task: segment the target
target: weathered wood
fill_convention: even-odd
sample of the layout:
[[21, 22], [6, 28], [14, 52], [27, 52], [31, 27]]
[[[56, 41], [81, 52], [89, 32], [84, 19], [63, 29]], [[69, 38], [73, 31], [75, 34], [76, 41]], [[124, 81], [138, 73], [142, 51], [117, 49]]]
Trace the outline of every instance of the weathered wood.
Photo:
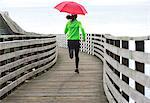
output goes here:
[[136, 81], [149, 88], [150, 88], [150, 77], [146, 75], [145, 74], [134, 70], [125, 66], [120, 64], [111, 57], [107, 55], [105, 55], [105, 58], [108, 63], [109, 63], [120, 72], [123, 72], [121, 73], [130, 78], [131, 78]]
[[[0, 48], [3, 49], [11, 48], [25, 46], [37, 44], [42, 44], [51, 42], [55, 42], [56, 41], [55, 38], [46, 38], [44, 39], [38, 39], [32, 40], [34, 39], [28, 40], [18, 40], [14, 41], [16, 40], [12, 41], [4, 42], [0, 42]], [[10, 44], [11, 42], [11, 46]]]
[[[0, 90], [0, 96], [4, 95], [6, 93], [11, 90], [15, 87], [17, 86], [24, 81], [29, 78], [33, 76], [38, 73], [39, 73], [44, 70], [48, 68], [49, 67], [50, 67], [55, 63], [56, 59], [56, 57], [52, 62], [42, 67], [41, 67], [34, 71], [30, 72], [27, 74], [26, 74], [18, 79], [14, 81]], [[51, 57], [47, 58], [45, 61], [45, 59], [40, 62], [43, 62], [48, 60], [49, 61], [53, 58]]]
[[37, 34], [39, 35], [0, 35], [0, 37], [5, 39], [10, 38], [17, 38], [15, 37], [19, 38], [18, 37], [22, 38], [27, 37], [34, 37], [38, 38], [47, 37], [45, 38], [49, 37], [50, 38], [54, 36], [54, 35], [51, 34], [49, 35], [44, 34], [46, 35], [41, 35]]
[[0, 85], [5, 82], [6, 82], [11, 79], [26, 71], [33, 68], [46, 62], [51, 61], [51, 59], [52, 59], [56, 56], [54, 55], [50, 57], [43, 60], [41, 60], [32, 64], [30, 64], [21, 68], [17, 70], [12, 72], [13, 73], [10, 73], [7, 75], [1, 78], [0, 79]]
[[37, 58], [37, 55], [30, 56], [19, 60], [5, 65], [0, 67], [0, 71], [1, 69], [0, 73], [4, 72], [4, 71], [8, 70], [13, 67], [16, 67], [17, 65], [21, 65], [19, 64], [25, 63], [30, 60], [31, 61], [32, 60], [46, 56], [55, 52], [56, 49], [53, 49], [53, 50], [40, 54], [39, 53]]
[[[127, 94], [132, 98], [134, 99], [136, 103], [149, 103], [150, 99], [146, 97], [139, 92], [134, 89], [127, 84], [123, 81], [116, 75], [115, 75], [111, 69], [110, 69], [108, 65], [106, 65], [105, 69], [109, 77], [111, 77], [111, 78], [114, 82], [115, 84], [119, 86], [119, 88], [120, 88]], [[118, 101], [122, 101], [119, 97], [118, 100]], [[107, 77], [107, 82], [109, 80], [110, 81]], [[113, 94], [115, 93], [113, 92], [112, 92]], [[117, 91], [116, 89], [115, 91]], [[121, 94], [120, 95], [121, 97]]]
[[[81, 51], [86, 53], [94, 55], [101, 59], [103, 63], [103, 75], [104, 89], [107, 97], [110, 103], [121, 102], [129, 102], [130, 97], [131, 98], [136, 101], [140, 103], [149, 103], [148, 97], [143, 95], [144, 96], [141, 96], [138, 90], [140, 90], [144, 95], [144, 91], [143, 93], [145, 87], [150, 87], [150, 80], [149, 76], [144, 74], [144, 73], [141, 73], [141, 71], [143, 72], [144, 70], [144, 65], [146, 64], [150, 64], [150, 53], [142, 52], [144, 51], [140, 49], [143, 48], [145, 48], [144, 44], [145, 40], [149, 40], [149, 38], [150, 36], [140, 37], [115, 37], [110, 35], [92, 34], [87, 34], [87, 37], [85, 42], [82, 42], [81, 40]], [[130, 59], [136, 61], [136, 65], [138, 61], [139, 63], [137, 64], [141, 64], [139, 67], [138, 71], [136, 66], [136, 70], [132, 70], [127, 63], [129, 62], [128, 59]], [[135, 43], [140, 42], [140, 43], [138, 43], [139, 47], [137, 50], [129, 50], [128, 44], [129, 40], [131, 40], [135, 41]], [[129, 85], [129, 78], [132, 78], [135, 82], [137, 90], [129, 88], [130, 89], [129, 93], [127, 89], [128, 89]], [[111, 64], [108, 66], [114, 71], [109, 74], [109, 71], [106, 71], [107, 67], [104, 67], [108, 64], [107, 63]], [[118, 78], [116, 81], [113, 76], [114, 75], [118, 75], [120, 82], [118, 82]], [[111, 82], [112, 84], [108, 86], [107, 87], [108, 82], [110, 83]], [[66, 45], [61, 45], [61, 47], [66, 47]], [[118, 91], [114, 89], [114, 86], [117, 90], [118, 88]], [[65, 40], [62, 35], [62, 38], [60, 38]], [[121, 93], [120, 94], [119, 96], [117, 92]], [[107, 74], [108, 75], [110, 76], [107, 78]], [[120, 42], [119, 44], [119, 41], [122, 41], [122, 43]], [[110, 81], [108, 81], [108, 78], [110, 79]], [[61, 40], [58, 42], [62, 42]], [[120, 62], [122, 59], [122, 63]], [[143, 42], [141, 43], [140, 40], [141, 41]], [[142, 46], [139, 45], [143, 44], [142, 45]], [[122, 47], [119, 46], [123, 45], [122, 46]], [[126, 82], [126, 84], [123, 83]], [[140, 69], [143, 68], [142, 70]], [[140, 88], [142, 87], [143, 89]], [[120, 96], [122, 95], [123, 97]], [[124, 44], [125, 42], [125, 46]], [[138, 84], [138, 88], [137, 86]]]
[[144, 36], [136, 37], [122, 36], [116, 36], [118, 37], [107, 34], [105, 34], [105, 38], [116, 40], [150, 40], [150, 36]]
[[16, 56], [16, 57], [20, 55], [26, 54], [38, 51], [46, 50], [47, 49], [52, 48], [56, 46], [56, 44], [51, 44], [53, 45], [50, 45], [42, 47], [30, 48], [17, 51], [8, 53], [1, 55], [0, 56], [1, 60], [0, 58], [1, 61], [6, 60], [12, 58]]
[[15, 91], [3, 100], [2, 99], [2, 103], [84, 103], [82, 102], [89, 103], [107, 103], [107, 100], [105, 96], [103, 88], [102, 69], [102, 62], [96, 58], [92, 56], [88, 55], [83, 54], [85, 53], [80, 53], [80, 65], [79, 63], [80, 74], [75, 73], [74, 71], [75, 67], [74, 60], [75, 59], [69, 60], [68, 52], [67, 49], [65, 49], [59, 48], [60, 53], [59, 53], [57, 62], [53, 67], [52, 69], [45, 73], [40, 76], [39, 76], [32, 80], [30, 80], [25, 83]]
[[137, 51], [128, 50], [128, 49], [119, 48], [115, 46], [109, 44], [105, 44], [105, 48], [112, 52], [121, 56], [125, 58], [132, 59], [142, 63], [145, 63], [150, 64], [150, 53], [148, 53]]

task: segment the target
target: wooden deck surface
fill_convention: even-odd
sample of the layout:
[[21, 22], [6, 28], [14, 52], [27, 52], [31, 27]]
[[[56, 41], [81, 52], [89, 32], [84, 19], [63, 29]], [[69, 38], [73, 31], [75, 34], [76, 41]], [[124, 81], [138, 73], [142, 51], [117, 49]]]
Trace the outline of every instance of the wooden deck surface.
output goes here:
[[102, 63], [100, 60], [93, 56], [84, 53], [80, 53], [80, 65], [79, 63], [80, 74], [75, 73], [74, 70], [75, 68], [74, 59], [71, 60], [68, 55], [68, 51], [67, 49], [59, 48], [59, 53], [57, 63], [53, 66], [54, 67], [45, 73], [31, 80], [30, 80], [19, 87], [7, 97], [0, 102], [3, 103], [108, 103], [104, 93], [103, 87], [102, 74]]

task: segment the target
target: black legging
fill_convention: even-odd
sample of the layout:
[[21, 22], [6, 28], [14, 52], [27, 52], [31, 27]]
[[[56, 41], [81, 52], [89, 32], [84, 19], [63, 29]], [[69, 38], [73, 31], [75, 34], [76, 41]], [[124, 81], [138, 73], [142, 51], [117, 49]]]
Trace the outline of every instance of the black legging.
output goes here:
[[73, 52], [75, 49], [75, 60], [76, 68], [78, 68], [79, 62], [79, 48], [71, 49], [69, 47], [69, 55], [72, 60], [73, 56]]
[[73, 56], [73, 52], [75, 49], [75, 60], [76, 68], [78, 68], [79, 62], [79, 56], [80, 44], [79, 40], [68, 40], [68, 41], [69, 55], [72, 60]]

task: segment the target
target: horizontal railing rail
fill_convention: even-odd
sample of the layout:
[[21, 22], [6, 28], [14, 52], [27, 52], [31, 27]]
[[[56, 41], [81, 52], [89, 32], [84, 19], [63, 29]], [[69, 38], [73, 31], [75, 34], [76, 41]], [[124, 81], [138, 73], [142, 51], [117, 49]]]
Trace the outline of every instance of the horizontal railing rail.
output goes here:
[[[105, 93], [110, 103], [132, 103], [136, 102], [137, 103], [150, 103], [150, 72], [147, 71], [150, 71], [150, 50], [148, 50], [150, 46], [145, 44], [150, 43], [150, 38], [149, 36], [141, 37], [115, 37], [111, 35], [105, 34], [107, 35], [101, 34], [87, 34], [87, 38], [85, 42], [80, 41], [81, 45], [81, 51], [96, 56], [102, 60], [103, 64], [103, 82]], [[58, 38], [61, 45], [61, 47], [67, 47], [67, 43], [65, 35], [61, 34], [58, 34], [57, 37]]]
[[22, 83], [29, 79], [30, 79], [38, 75], [47, 70], [56, 63], [57, 57], [57, 49], [56, 36], [52, 35], [0, 35], [0, 97], [1, 99], [8, 95], [10, 93], [17, 87]]

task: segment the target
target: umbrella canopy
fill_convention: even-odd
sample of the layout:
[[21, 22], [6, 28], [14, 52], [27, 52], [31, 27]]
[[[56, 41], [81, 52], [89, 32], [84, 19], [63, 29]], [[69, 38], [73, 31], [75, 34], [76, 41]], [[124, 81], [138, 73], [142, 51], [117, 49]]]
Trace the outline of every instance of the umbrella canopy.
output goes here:
[[55, 6], [54, 8], [58, 9], [60, 12], [66, 12], [72, 14], [79, 14], [84, 15], [88, 12], [86, 10], [82, 5], [75, 2], [69, 1], [65, 1], [63, 2], [62, 2]]

